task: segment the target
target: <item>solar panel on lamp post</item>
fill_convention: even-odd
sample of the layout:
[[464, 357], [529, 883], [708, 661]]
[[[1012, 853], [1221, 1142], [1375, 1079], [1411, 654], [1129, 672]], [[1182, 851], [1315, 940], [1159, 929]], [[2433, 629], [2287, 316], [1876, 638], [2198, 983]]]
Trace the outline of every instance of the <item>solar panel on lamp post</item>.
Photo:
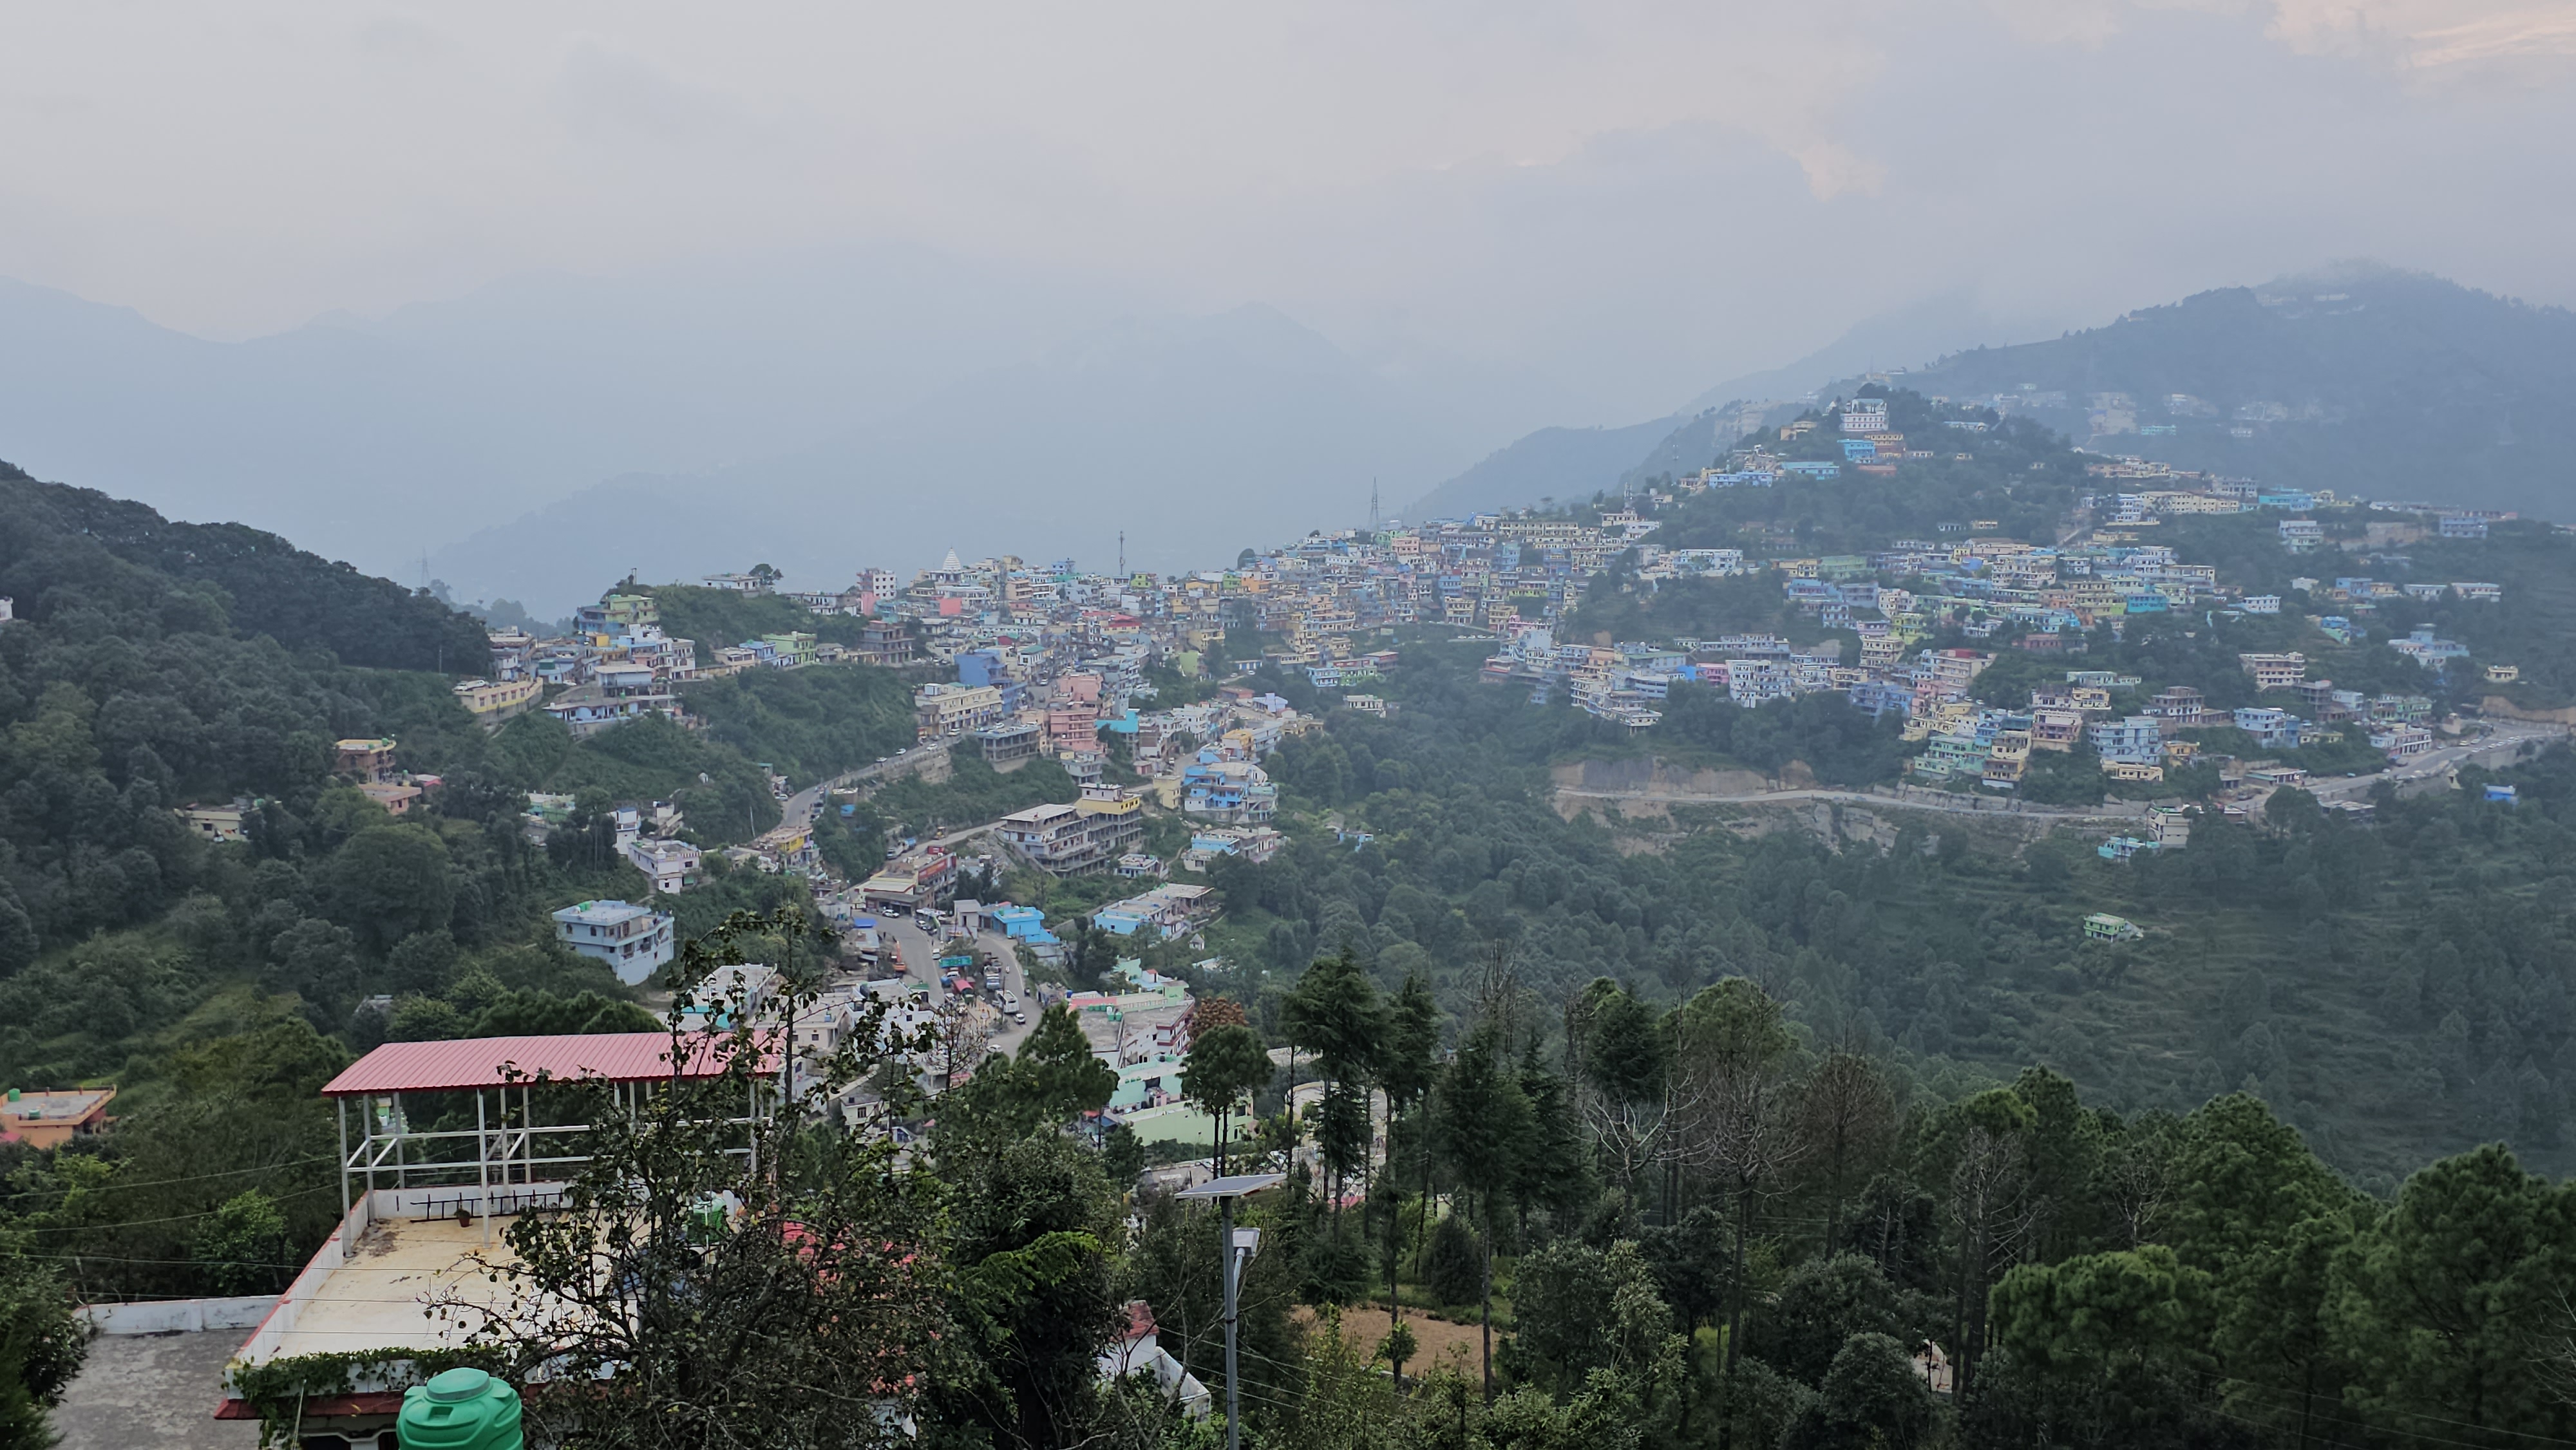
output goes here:
[[1220, 1207], [1224, 1327], [1226, 1348], [1227, 1450], [1239, 1450], [1239, 1391], [1237, 1363], [1238, 1295], [1241, 1265], [1258, 1249], [1259, 1229], [1235, 1230], [1233, 1216], [1235, 1199], [1282, 1184], [1286, 1176], [1282, 1172], [1224, 1176], [1178, 1193], [1180, 1199], [1215, 1200]]

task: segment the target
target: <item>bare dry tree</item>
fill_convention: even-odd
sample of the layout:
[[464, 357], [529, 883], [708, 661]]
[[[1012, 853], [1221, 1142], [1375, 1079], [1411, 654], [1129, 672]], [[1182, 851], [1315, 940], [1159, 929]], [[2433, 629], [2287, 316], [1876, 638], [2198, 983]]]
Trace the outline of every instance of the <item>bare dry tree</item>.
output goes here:
[[1807, 1152], [1799, 1122], [1792, 1064], [1795, 1043], [1785, 1024], [1781, 1004], [1749, 979], [1730, 977], [1698, 993], [1675, 1015], [1671, 1075], [1678, 1083], [1667, 1102], [1677, 1130], [1666, 1141], [1678, 1164], [1714, 1175], [1723, 1186], [1733, 1208], [1724, 1374], [1732, 1373], [1742, 1335], [1746, 1249], [1761, 1198]]
[[2038, 1223], [2041, 1209], [2031, 1194], [2027, 1107], [2017, 1117], [2007, 1110], [2020, 1102], [2003, 1089], [1966, 1102], [1950, 1137], [1949, 1207], [1959, 1230], [1959, 1261], [1957, 1266], [1956, 1343], [1950, 1350], [1960, 1397], [1970, 1394], [1986, 1331], [1988, 1288], [2000, 1266], [2010, 1263]]
[[929, 1060], [943, 1090], [953, 1087], [983, 1061], [995, 1032], [991, 1020], [980, 1006], [953, 992], [933, 1012], [928, 1027], [931, 1037]]
[[1668, 1138], [1688, 1116], [1671, 1112], [1678, 1075], [1669, 1070], [1656, 1074], [1649, 1093], [1637, 1094], [1618, 1090], [1612, 1083], [1622, 1075], [1615, 1066], [1594, 1062], [1591, 1045], [1599, 1006], [1595, 993], [1589, 990], [1573, 995], [1564, 1011], [1565, 1078], [1575, 1109], [1606, 1169], [1620, 1186], [1631, 1188], [1642, 1173], [1673, 1158]]
[[2176, 1185], [2171, 1145], [2163, 1135], [2146, 1132], [2133, 1123], [2121, 1140], [2108, 1151], [2096, 1177], [2101, 1192], [2131, 1249], [2148, 1240], [2154, 1223], [2172, 1197]]
[[1849, 1194], [1850, 1165], [1855, 1161], [1873, 1161], [1896, 1130], [1896, 1097], [1884, 1074], [1866, 1056], [1840, 1049], [1827, 1056], [1806, 1079], [1799, 1094], [1800, 1130], [1816, 1157], [1814, 1167], [1826, 1199], [1823, 1251], [1833, 1254], [1840, 1234], [1842, 1208]]
[[2534, 1339], [2532, 1358], [2540, 1377], [2551, 1395], [2564, 1403], [2576, 1405], [2576, 1299], [2562, 1289], [2556, 1311], [2551, 1315], [2549, 1326]]

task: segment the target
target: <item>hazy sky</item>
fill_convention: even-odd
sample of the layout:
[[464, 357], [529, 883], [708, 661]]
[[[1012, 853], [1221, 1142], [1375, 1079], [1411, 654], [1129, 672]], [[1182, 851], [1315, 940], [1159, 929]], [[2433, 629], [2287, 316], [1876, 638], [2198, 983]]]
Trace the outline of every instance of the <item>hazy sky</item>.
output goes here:
[[2576, 302], [2566, 258], [2576, 235], [2576, 4], [2568, 0], [1869, 0], [1712, 3], [1094, 3], [438, 4], [106, 1], [0, 11], [0, 270], [218, 338], [289, 328], [331, 308], [373, 314], [540, 268], [596, 273], [878, 237], [1143, 281], [1188, 308], [1268, 301], [1389, 365], [1440, 353], [1545, 369], [1603, 417], [1646, 416], [1735, 371], [1785, 361], [1859, 318], [1947, 288], [1974, 288], [1997, 315], [2051, 330], [2199, 289], [2362, 254], [2541, 301]]

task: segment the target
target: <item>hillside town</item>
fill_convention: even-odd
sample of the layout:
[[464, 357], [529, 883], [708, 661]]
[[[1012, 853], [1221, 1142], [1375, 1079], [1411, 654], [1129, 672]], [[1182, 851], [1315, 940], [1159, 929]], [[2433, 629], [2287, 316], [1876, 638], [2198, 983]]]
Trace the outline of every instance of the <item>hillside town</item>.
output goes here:
[[[1665, 547], [1666, 527], [1707, 495], [1856, 472], [1890, 478], [1925, 457], [1870, 398], [1795, 420], [1701, 473], [1572, 511], [1523, 510], [1312, 535], [1225, 568], [1171, 575], [950, 555], [906, 581], [872, 567], [840, 591], [793, 591], [769, 568], [708, 576], [696, 588], [799, 608], [818, 624], [725, 643], [671, 635], [653, 589], [628, 582], [579, 610], [564, 634], [492, 629], [488, 675], [453, 686], [456, 705], [489, 728], [541, 710], [577, 741], [649, 716], [695, 728], [691, 691], [742, 672], [873, 666], [899, 671], [910, 693], [912, 747], [830, 781], [768, 777], [785, 819], [748, 843], [701, 848], [673, 800], [626, 800], [609, 809], [610, 846], [650, 885], [640, 900], [590, 899], [551, 912], [555, 941], [637, 990], [667, 990], [681, 947], [676, 903], [722, 868], [798, 878], [840, 945], [824, 981], [791, 984], [775, 964], [731, 967], [691, 991], [696, 1023], [774, 1034], [787, 1101], [899, 1133], [898, 1102], [936, 1102], [1030, 1040], [1037, 1016], [1061, 1008], [1113, 1086], [1083, 1131], [1146, 1144], [1163, 1191], [1208, 1182], [1218, 1124], [1183, 1085], [1194, 1041], [1244, 1010], [1192, 984], [1227, 965], [1207, 943], [1224, 901], [1213, 880], [1229, 860], [1259, 866], [1290, 840], [1270, 762], [1336, 710], [1386, 716], [1408, 642], [1435, 630], [1485, 649], [1480, 680], [1652, 738], [1682, 688], [1742, 711], [1826, 695], [1895, 734], [1907, 786], [2007, 804], [2049, 756], [2092, 761], [2106, 786], [2147, 807], [2097, 848], [2112, 863], [2187, 847], [2200, 808], [2164, 794], [2169, 772], [2216, 771], [2206, 807], [2244, 819], [2274, 790], [2313, 784], [2296, 752], [2362, 743], [2394, 769], [2478, 732], [2425, 694], [2340, 688], [2296, 648], [2236, 653], [2249, 704], [2217, 708], [2202, 689], [2084, 665], [2087, 638], [2153, 617], [2278, 620], [2286, 603], [2156, 540], [2165, 519], [2270, 512], [2289, 553], [2317, 553], [2322, 510], [2363, 511], [2363, 565], [2420, 536], [2475, 540], [2491, 519], [2275, 492], [2123, 458], [2091, 458], [2086, 491], [2052, 544], [2008, 535], [1973, 517], [1863, 553], [1801, 554], [1794, 539], [1749, 531], [1741, 547]], [[953, 768], [966, 758], [1004, 776], [1049, 761], [1072, 793], [925, 837], [894, 833], [865, 872], [837, 870], [817, 843], [826, 815], [852, 816], [884, 781]], [[1616, 642], [1583, 629], [1578, 611], [1604, 587], [1645, 600], [1696, 581], [1733, 581], [1762, 595], [1788, 630]], [[2390, 601], [2500, 602], [2496, 583], [2387, 581], [2321, 571], [2290, 584], [2323, 641], [2361, 638]], [[364, 1298], [325, 1252], [244, 1351], [249, 1363], [312, 1351], [316, 1328]], [[337, 741], [337, 773], [390, 815], [408, 813], [441, 779], [399, 769], [395, 738]], [[480, 1189], [394, 1172], [378, 1215], [496, 1212], [487, 1165]], [[1109, 884], [1077, 910], [979, 897], [1007, 875]], [[821, 1064], [860, 1038], [903, 1072], [823, 1089]], [[2427, 627], [2385, 640], [2399, 655], [2436, 674], [2471, 654]], [[239, 842], [259, 801], [182, 809], [197, 835]], [[573, 797], [529, 793], [521, 825], [532, 843], [574, 824]], [[2117, 946], [2143, 934], [2129, 919], [2096, 911], [2082, 922], [2083, 939]], [[430, 1072], [415, 1044], [390, 1043], [365, 1060], [385, 1073]], [[1387, 1103], [1371, 1097], [1366, 1162], [1383, 1160]], [[366, 1130], [359, 1161], [406, 1138], [399, 1119]], [[1148, 850], [1149, 823], [1178, 821], [1186, 847]], [[1985, 686], [2006, 659], [2031, 683], [2002, 698]], [[343, 1183], [367, 1205], [387, 1190], [369, 1170]], [[825, 620], [858, 620], [856, 644], [820, 638]], [[1196, 1384], [1175, 1362], [1158, 1370], [1186, 1401]], [[1329, 1166], [1302, 1142], [1287, 1160], [1321, 1176]]]
[[[964, 749], [1001, 773], [1046, 758], [1073, 781], [1073, 798], [1009, 812], [950, 842], [891, 841], [880, 869], [846, 880], [821, 861], [811, 823], [835, 802], [819, 787], [774, 831], [723, 852], [731, 866], [804, 875], [864, 974], [836, 991], [807, 1026], [827, 1043], [872, 992], [898, 1004], [912, 1025], [963, 1012], [986, 1037], [1025, 1027], [1029, 1008], [1068, 1000], [1122, 1084], [1109, 1115], [1172, 1113], [1194, 1005], [1184, 984], [1121, 959], [1127, 992], [1080, 997], [1027, 987], [1022, 964], [1056, 974], [1078, 930], [1139, 942], [1196, 940], [1221, 903], [1205, 879], [1222, 857], [1261, 864], [1282, 848], [1277, 789], [1262, 762], [1323, 723], [1253, 680], [1264, 669], [1300, 678], [1334, 708], [1378, 715], [1397, 707], [1371, 688], [1399, 668], [1398, 636], [1429, 626], [1492, 642], [1481, 676], [1641, 733], [1655, 730], [1677, 685], [1697, 686], [1741, 709], [1822, 693], [1897, 724], [1910, 783], [2008, 800], [2039, 758], [2085, 752], [2115, 789], [2150, 800], [2173, 769], [2216, 769], [2215, 807], [2239, 818], [2311, 773], [2278, 755], [2348, 740], [2400, 766], [2472, 730], [2424, 695], [2338, 688], [2296, 650], [2240, 653], [2237, 665], [2264, 703], [2220, 709], [2187, 684], [2140, 698], [2138, 677], [2081, 667], [2085, 637], [2151, 616], [2277, 617], [2284, 603], [2156, 541], [2165, 519], [2270, 512], [2282, 547], [2304, 555], [2322, 538], [2318, 510], [2363, 508], [2374, 559], [2415, 538], [2477, 539], [2501, 516], [2334, 499], [2115, 456], [2086, 455], [2087, 490], [2053, 545], [1997, 534], [1992, 520], [1963, 519], [1862, 554], [1799, 555], [1785, 538], [1748, 538], [1745, 547], [1664, 547], [1657, 535], [1697, 495], [1855, 473], [1891, 477], [1934, 452], [1890, 428], [1885, 398], [1861, 397], [1764, 429], [1715, 465], [1616, 502], [1317, 533], [1225, 568], [1167, 575], [950, 555], [909, 578], [868, 567], [843, 589], [793, 591], [769, 568], [707, 576], [700, 587], [861, 622], [855, 645], [791, 629], [725, 643], [670, 636], [650, 589], [624, 585], [579, 610], [563, 636], [494, 629], [489, 677], [456, 685], [457, 703], [488, 726], [541, 709], [579, 738], [649, 714], [687, 722], [689, 688], [749, 670], [881, 665], [911, 678], [915, 749], [890, 769]], [[1568, 620], [1616, 560], [1643, 595], [1692, 580], [1770, 580], [1810, 642], [1773, 632], [1626, 642], [1568, 638]], [[558, 940], [639, 985], [675, 959], [673, 916], [649, 904], [592, 900], [554, 912]], [[2499, 601], [2496, 583], [2395, 581], [2321, 574], [2291, 581], [2325, 639], [2350, 640], [2388, 600]], [[667, 899], [701, 883], [706, 862], [668, 800], [617, 806], [614, 846]], [[1009, 866], [1134, 884], [1075, 923], [1027, 905], [959, 899], [960, 881]], [[399, 813], [438, 779], [402, 775], [390, 739], [340, 741], [341, 768], [388, 811]], [[2193, 814], [2161, 804], [2100, 846], [2106, 860], [2184, 846]], [[1978, 680], [2009, 651], [2056, 663], [2023, 698], [1980, 698]], [[2389, 645], [2435, 671], [2468, 651], [2420, 628]], [[1188, 845], [1166, 859], [1142, 848], [1149, 814], [1184, 821]], [[237, 840], [245, 802], [185, 812], [201, 834]], [[526, 808], [533, 839], [564, 822], [574, 802], [538, 793]], [[1972, 442], [2013, 406], [1943, 421], [1944, 442]], [[2253, 745], [2251, 757], [2210, 749], [2212, 729]], [[915, 1061], [925, 1086], [945, 1084], [937, 1052]]]

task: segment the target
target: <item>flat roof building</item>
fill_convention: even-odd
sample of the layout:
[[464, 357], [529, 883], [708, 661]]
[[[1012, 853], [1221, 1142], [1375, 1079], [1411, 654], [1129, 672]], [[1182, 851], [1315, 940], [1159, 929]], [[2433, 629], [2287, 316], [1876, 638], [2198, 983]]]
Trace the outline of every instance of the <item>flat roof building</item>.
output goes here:
[[54, 1091], [24, 1091], [14, 1088], [7, 1090], [5, 1102], [0, 1102], [0, 1142], [20, 1142], [40, 1149], [58, 1147], [76, 1137], [96, 1134], [114, 1120], [104, 1111], [117, 1092], [111, 1087]]
[[625, 901], [589, 901], [552, 912], [558, 938], [578, 953], [605, 962], [626, 986], [640, 983], [675, 957], [674, 918]]
[[[244, 1397], [240, 1371], [306, 1356], [364, 1356], [380, 1363], [339, 1378], [337, 1392], [293, 1399], [305, 1444], [326, 1436], [364, 1445], [389, 1432], [404, 1395], [392, 1376], [421, 1353], [462, 1349], [479, 1312], [502, 1318], [562, 1313], [560, 1302], [520, 1300], [518, 1284], [488, 1268], [512, 1264], [505, 1222], [520, 1213], [556, 1208], [583, 1160], [575, 1155], [588, 1124], [531, 1122], [525, 1095], [528, 1076], [608, 1083], [638, 1095], [673, 1080], [721, 1077], [728, 1065], [715, 1037], [655, 1031], [384, 1044], [345, 1069], [321, 1090], [340, 1105], [342, 1220], [236, 1353], [214, 1418], [254, 1421], [260, 1409]], [[758, 1073], [776, 1072], [775, 1048], [763, 1045]], [[476, 1100], [462, 1115], [446, 1110], [464, 1092]], [[463, 1128], [413, 1127], [461, 1120]]]

